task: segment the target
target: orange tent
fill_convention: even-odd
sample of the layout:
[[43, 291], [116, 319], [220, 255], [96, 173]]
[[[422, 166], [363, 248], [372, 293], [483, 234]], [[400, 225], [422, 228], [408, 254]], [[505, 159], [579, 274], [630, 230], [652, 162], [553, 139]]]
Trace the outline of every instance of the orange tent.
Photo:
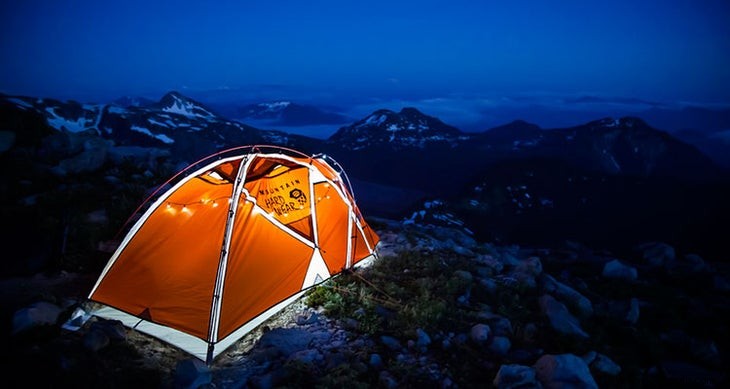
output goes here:
[[348, 268], [374, 256], [378, 237], [368, 226], [357, 207], [346, 175], [335, 161], [325, 155], [309, 156], [286, 149], [261, 146], [232, 149], [204, 159], [185, 171], [194, 170], [157, 198], [133, 226], [107, 264], [88, 298], [103, 305], [94, 315], [122, 321], [126, 325], [164, 340], [209, 363], [224, 350], [275, 313], [302, 295], [305, 290]]

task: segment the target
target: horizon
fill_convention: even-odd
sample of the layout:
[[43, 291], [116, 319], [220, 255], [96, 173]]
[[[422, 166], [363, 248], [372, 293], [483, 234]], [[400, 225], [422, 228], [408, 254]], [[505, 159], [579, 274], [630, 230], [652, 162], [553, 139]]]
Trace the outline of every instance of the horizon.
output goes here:
[[409, 105], [469, 132], [523, 119], [546, 128], [572, 125], [606, 116], [614, 117], [665, 109], [676, 110], [687, 106], [730, 110], [730, 4], [723, 0], [662, 2], [654, 0], [637, 4], [629, 0], [589, 4], [575, 0], [557, 3], [538, 0], [496, 4], [462, 1], [376, 2], [353, 4], [330, 1], [258, 3], [225, 2], [206, 6], [191, 1], [109, 4], [86, 0], [63, 3], [47, 0], [1, 3], [0, 50], [0, 93], [102, 104], [127, 95], [157, 99], [174, 90], [209, 105], [248, 104], [282, 99], [337, 110], [357, 119], [379, 108], [398, 110]]

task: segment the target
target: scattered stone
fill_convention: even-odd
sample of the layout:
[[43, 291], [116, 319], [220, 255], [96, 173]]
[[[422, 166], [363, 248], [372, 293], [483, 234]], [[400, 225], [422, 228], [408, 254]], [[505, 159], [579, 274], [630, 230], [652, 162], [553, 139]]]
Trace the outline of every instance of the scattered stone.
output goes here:
[[384, 370], [380, 372], [379, 377], [379, 382], [382, 387], [387, 388], [397, 388], [398, 384], [394, 377], [386, 370]]
[[639, 300], [635, 298], [631, 298], [629, 304], [629, 308], [625, 318], [626, 321], [634, 326], [638, 322], [640, 313], [640, 309]]
[[675, 249], [666, 243], [658, 242], [650, 242], [639, 245], [638, 248], [647, 264], [653, 267], [663, 267], [672, 266], [676, 258]]
[[384, 335], [380, 337], [381, 343], [390, 349], [394, 351], [398, 351], [402, 349], [402, 347], [398, 339], [395, 338], [390, 336]]
[[607, 356], [603, 354], [598, 353], [594, 351], [591, 351], [583, 356], [583, 359], [590, 368], [591, 370], [605, 375], [614, 376], [618, 375], [621, 371], [621, 367], [612, 360]]
[[630, 281], [634, 281], [638, 278], [638, 274], [636, 268], [624, 264], [616, 259], [605, 263], [602, 274], [604, 278], [618, 279]]
[[473, 325], [470, 332], [470, 337], [474, 342], [478, 344], [482, 344], [486, 343], [489, 338], [491, 331], [490, 327], [486, 324], [480, 324]]
[[109, 345], [110, 341], [109, 337], [100, 329], [94, 329], [89, 331], [84, 335], [83, 340], [83, 346], [90, 351], [95, 352]]
[[568, 310], [566, 306], [549, 295], [544, 295], [539, 298], [539, 303], [542, 313], [548, 317], [551, 327], [557, 331], [567, 335], [573, 335], [582, 338], [588, 338], [589, 336], [580, 326], [578, 319], [573, 316]]
[[186, 359], [177, 363], [174, 374], [175, 388], [195, 389], [212, 382], [212, 373], [209, 367], [205, 363], [198, 359]]
[[588, 366], [582, 358], [572, 354], [562, 354], [558, 355], [546, 354], [539, 358], [534, 366], [537, 378], [545, 388], [552, 389], [571, 387], [576, 388], [597, 389], [598, 387], [594, 379], [591, 374]]
[[289, 355], [306, 348], [314, 338], [313, 334], [303, 329], [297, 328], [276, 328], [264, 333], [259, 341], [260, 347], [271, 347], [277, 349], [284, 355]]
[[383, 363], [382, 359], [380, 355], [376, 353], [374, 353], [370, 355], [369, 361], [369, 365], [374, 368], [378, 369], [382, 368], [383, 364]]
[[493, 382], [493, 385], [498, 389], [540, 389], [543, 387], [536, 378], [536, 372], [534, 368], [527, 366], [513, 364], [509, 365], [501, 365]]
[[419, 327], [416, 331], [416, 345], [420, 347], [426, 347], [430, 345], [431, 343], [431, 339], [427, 333]]
[[568, 305], [576, 308], [579, 314], [584, 317], [590, 317], [593, 313], [593, 307], [591, 301], [573, 288], [556, 280], [548, 274], [542, 274], [541, 280], [543, 284], [544, 291], [554, 296]]
[[501, 356], [505, 356], [509, 351], [511, 347], [511, 343], [508, 337], [501, 336], [494, 336], [489, 346], [489, 350], [496, 355]]
[[44, 301], [40, 301], [19, 310], [14, 313], [13, 318], [13, 334], [15, 334], [29, 329], [35, 327], [49, 325], [55, 325], [62, 310], [61, 308], [54, 304]]

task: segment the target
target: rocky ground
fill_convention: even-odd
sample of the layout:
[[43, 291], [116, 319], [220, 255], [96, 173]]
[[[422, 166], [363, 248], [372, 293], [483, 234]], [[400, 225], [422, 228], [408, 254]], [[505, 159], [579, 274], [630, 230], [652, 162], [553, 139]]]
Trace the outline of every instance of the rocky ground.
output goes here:
[[165, 344], [113, 322], [91, 319], [75, 333], [60, 327], [95, 281], [95, 275], [65, 274], [1, 282], [6, 334], [5, 377], [15, 377], [22, 387], [133, 387], [372, 387], [496, 387], [500, 388], [607, 387], [727, 387], [729, 285], [726, 265], [688, 253], [678, 253], [670, 246], [657, 242], [641, 245], [632, 258], [617, 258], [568, 241], [562, 248], [538, 249], [476, 242], [465, 230], [373, 219], [370, 223], [380, 234], [379, 259], [369, 267], [346, 273], [315, 288], [226, 351], [210, 367]]

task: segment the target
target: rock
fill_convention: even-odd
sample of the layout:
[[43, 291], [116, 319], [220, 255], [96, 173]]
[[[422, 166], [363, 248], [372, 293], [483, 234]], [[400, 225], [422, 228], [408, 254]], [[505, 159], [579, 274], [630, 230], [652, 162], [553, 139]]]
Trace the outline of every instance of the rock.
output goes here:
[[482, 344], [486, 343], [489, 338], [491, 331], [490, 327], [486, 324], [480, 324], [475, 325], [471, 328], [470, 335], [471, 340], [478, 344]]
[[431, 339], [427, 333], [419, 327], [416, 331], [416, 345], [420, 347], [426, 347], [430, 345], [431, 343]]
[[590, 368], [591, 370], [601, 374], [612, 376], [618, 375], [621, 371], [621, 367], [612, 360], [607, 356], [603, 354], [598, 353], [594, 351], [590, 351], [590, 352], [584, 355], [583, 359]]
[[495, 335], [508, 337], [513, 335], [513, 328], [511, 323], [509, 319], [498, 315], [495, 315], [489, 319], [489, 324], [492, 331]]
[[539, 258], [535, 257], [530, 257], [526, 259], [519, 261], [515, 267], [514, 271], [527, 274], [535, 277], [542, 273], [543, 267]]
[[297, 324], [302, 326], [305, 325], [309, 325], [317, 323], [319, 319], [319, 314], [316, 312], [310, 312], [312, 313], [308, 315], [304, 313], [297, 316], [296, 321]]
[[381, 343], [390, 349], [394, 351], [399, 351], [403, 348], [402, 347], [399, 341], [395, 338], [390, 336], [384, 335], [380, 337]]
[[639, 300], [635, 298], [631, 298], [628, 311], [626, 315], [625, 320], [629, 323], [633, 325], [637, 323], [639, 318], [640, 313], [640, 309]]
[[125, 328], [121, 321], [117, 320], [107, 320], [98, 318], [99, 319], [90, 325], [90, 330], [98, 330], [102, 332], [112, 341], [124, 341], [127, 337], [127, 333]]
[[110, 341], [109, 337], [101, 330], [95, 329], [87, 332], [84, 336], [82, 342], [84, 347], [89, 350], [95, 352], [109, 345]]
[[508, 365], [501, 365], [493, 382], [493, 385], [498, 389], [540, 389], [543, 387], [536, 378], [536, 372], [534, 368], [527, 366], [512, 364]]
[[690, 272], [697, 273], [701, 272], [705, 272], [709, 270], [704, 260], [699, 255], [695, 254], [688, 254], [684, 256], [684, 262], [688, 267]]
[[264, 348], [269, 347], [277, 349], [284, 355], [289, 355], [306, 348], [314, 338], [314, 335], [304, 329], [296, 328], [275, 328], [263, 334], [259, 341], [259, 345]]
[[454, 277], [455, 277], [459, 278], [467, 282], [471, 282], [473, 281], [473, 277], [471, 273], [467, 271], [463, 270], [457, 270], [453, 272]]
[[591, 374], [588, 366], [582, 358], [572, 354], [562, 354], [558, 355], [546, 354], [539, 358], [534, 366], [537, 378], [545, 388], [551, 389], [564, 388], [599, 388]]
[[193, 389], [212, 383], [212, 373], [209, 367], [205, 363], [198, 359], [186, 359], [177, 363], [174, 374], [174, 382], [176, 388], [186, 388]]
[[523, 327], [522, 332], [522, 339], [524, 342], [529, 344], [535, 341], [537, 337], [538, 329], [537, 325], [534, 323], [528, 323]]
[[713, 286], [714, 290], [721, 292], [730, 292], [730, 281], [726, 278], [720, 275], [716, 275], [714, 276], [713, 277]]
[[605, 263], [602, 274], [604, 278], [618, 279], [632, 281], [636, 280], [638, 276], [637, 270], [633, 267], [624, 264], [616, 259]]
[[296, 352], [292, 354], [288, 357], [288, 361], [295, 361], [303, 364], [312, 365], [316, 363], [325, 360], [321, 352], [315, 349], [305, 349]]
[[376, 353], [374, 353], [370, 355], [369, 360], [369, 365], [374, 368], [378, 369], [382, 368], [383, 364], [383, 363], [382, 359], [380, 355]]
[[553, 329], [564, 334], [576, 336], [582, 338], [587, 338], [590, 336], [585, 332], [583, 331], [577, 318], [574, 317], [568, 310], [565, 305], [556, 300], [551, 295], [544, 295], [538, 299], [542, 314], [546, 315]]
[[1, 154], [13, 147], [15, 143], [16, 137], [15, 133], [11, 131], [6, 131], [2, 130], [4, 131], [0, 131], [0, 154]]
[[32, 304], [15, 312], [13, 316], [13, 334], [15, 334], [29, 329], [35, 327], [49, 325], [55, 325], [62, 310], [61, 308], [54, 304], [45, 301], [41, 301]]
[[650, 242], [639, 245], [638, 248], [643, 258], [648, 265], [654, 267], [663, 267], [672, 266], [676, 258], [675, 249], [666, 243], [658, 242]]
[[501, 356], [505, 356], [509, 351], [511, 347], [511, 343], [509, 338], [501, 336], [495, 336], [492, 340], [489, 346], [489, 350], [496, 355]]
[[495, 273], [501, 273], [504, 267], [502, 263], [490, 255], [478, 255], [473, 259], [478, 263], [482, 264], [489, 268]]
[[576, 308], [579, 314], [584, 317], [590, 317], [593, 313], [593, 307], [591, 301], [573, 288], [556, 280], [548, 274], [542, 274], [541, 279], [546, 293], [549, 293], [568, 305]]
[[659, 365], [659, 370], [667, 382], [667, 387], [696, 387], [713, 388], [723, 380], [723, 374], [714, 372], [700, 366], [680, 361], [662, 361]]
[[379, 382], [381, 387], [386, 388], [396, 388], [398, 387], [398, 383], [388, 371], [385, 370], [380, 372], [379, 377]]

